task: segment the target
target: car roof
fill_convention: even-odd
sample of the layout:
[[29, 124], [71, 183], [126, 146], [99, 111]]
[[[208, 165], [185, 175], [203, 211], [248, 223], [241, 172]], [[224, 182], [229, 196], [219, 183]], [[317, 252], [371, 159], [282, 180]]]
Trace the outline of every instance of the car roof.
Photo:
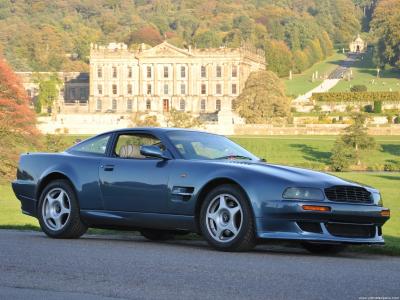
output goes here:
[[170, 127], [172, 128], [152, 127], [131, 127], [129, 128], [123, 128], [110, 131], [99, 134], [100, 135], [110, 133], [115, 133], [131, 131], [145, 131], [155, 133], [163, 134], [167, 132], [174, 131], [194, 132], [206, 133], [211, 134], [215, 134], [204, 131], [193, 129], [188, 129], [176, 128]]

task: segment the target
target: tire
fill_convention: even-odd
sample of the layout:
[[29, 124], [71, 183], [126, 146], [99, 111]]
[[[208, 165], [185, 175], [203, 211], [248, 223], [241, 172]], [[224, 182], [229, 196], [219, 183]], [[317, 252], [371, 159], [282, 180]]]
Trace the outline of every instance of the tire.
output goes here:
[[43, 190], [40, 197], [37, 213], [40, 226], [43, 232], [50, 237], [55, 238], [61, 238], [65, 239], [72, 238], [78, 238], [86, 232], [88, 227], [80, 220], [79, 205], [74, 190], [68, 180], [62, 179], [51, 181]]
[[141, 235], [147, 239], [151, 240], [152, 241], [164, 241], [168, 240], [173, 239], [173, 234], [167, 231], [151, 229], [144, 229], [140, 231]]
[[337, 254], [344, 250], [347, 247], [344, 245], [337, 245], [327, 244], [309, 243], [303, 243], [302, 246], [308, 251], [314, 254]]
[[254, 248], [256, 244], [255, 227], [252, 210], [246, 196], [238, 186], [231, 184], [226, 184], [214, 188], [206, 197], [202, 204], [199, 219], [201, 232], [209, 244], [216, 249], [222, 251], [228, 251], [241, 252], [248, 251]]

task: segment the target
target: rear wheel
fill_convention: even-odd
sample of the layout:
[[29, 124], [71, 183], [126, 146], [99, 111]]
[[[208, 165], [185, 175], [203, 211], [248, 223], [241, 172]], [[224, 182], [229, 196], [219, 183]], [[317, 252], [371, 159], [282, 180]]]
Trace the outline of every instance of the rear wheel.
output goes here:
[[344, 250], [347, 247], [344, 245], [337, 245], [327, 244], [309, 243], [303, 243], [302, 246], [308, 251], [315, 254], [336, 254]]
[[202, 205], [200, 216], [200, 227], [203, 235], [209, 244], [218, 250], [227, 251], [247, 251], [252, 249], [255, 245], [255, 236], [254, 223], [251, 208], [244, 193], [236, 185], [226, 184], [215, 188], [208, 194]]
[[42, 230], [49, 236], [55, 238], [77, 238], [84, 234], [87, 230], [87, 226], [80, 220], [79, 207], [78, 202], [71, 184], [66, 180], [54, 180], [47, 185], [42, 192], [39, 200], [38, 213], [38, 219]]
[[144, 229], [140, 231], [141, 235], [150, 240], [155, 241], [163, 241], [171, 239], [173, 239], [173, 234], [167, 231], [151, 229]]

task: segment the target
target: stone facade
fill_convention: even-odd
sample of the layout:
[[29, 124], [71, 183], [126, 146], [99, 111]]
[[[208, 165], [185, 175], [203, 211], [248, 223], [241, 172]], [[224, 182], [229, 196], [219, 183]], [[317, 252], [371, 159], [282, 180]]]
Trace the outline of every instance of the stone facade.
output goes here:
[[244, 46], [237, 49], [224, 48], [212, 49], [182, 49], [174, 46], [165, 41], [157, 46], [150, 48], [142, 44], [138, 50], [131, 50], [123, 43], [112, 43], [107, 46], [91, 45], [90, 58], [90, 92], [88, 109], [90, 113], [99, 112], [114, 112], [118, 113], [149, 112], [160, 114], [167, 112], [173, 108], [178, 110], [190, 112], [196, 115], [203, 113], [214, 113], [220, 111], [231, 111], [233, 102], [243, 89], [250, 72], [265, 69], [265, 62], [264, 53], [260, 50]]
[[367, 43], [362, 40], [359, 34], [358, 34], [355, 40], [350, 43], [349, 46], [350, 52], [354, 53], [358, 53], [365, 52], [365, 51], [367, 48]]

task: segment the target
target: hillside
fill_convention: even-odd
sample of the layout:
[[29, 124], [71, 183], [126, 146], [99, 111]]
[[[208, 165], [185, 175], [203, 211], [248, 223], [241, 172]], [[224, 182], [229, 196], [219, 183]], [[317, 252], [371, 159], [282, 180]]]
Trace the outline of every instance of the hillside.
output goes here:
[[283, 70], [281, 76], [287, 75], [288, 69], [284, 64], [293, 64], [294, 70], [300, 72], [331, 54], [332, 43], [347, 43], [361, 28], [363, 7], [369, 7], [371, 1], [346, 0], [206, 0], [66, 0], [19, 1], [5, 0], [0, 2], [0, 49], [16, 71], [54, 71], [58, 70], [79, 71], [87, 69], [87, 58], [90, 42], [106, 43], [112, 41], [121, 41], [131, 45], [143, 42], [152, 45], [159, 43], [166, 37], [173, 44], [184, 47], [190, 44], [199, 48], [224, 46], [237, 47], [242, 41], [246, 41], [277, 55], [266, 58], [272, 68], [279, 66], [278, 71]]

